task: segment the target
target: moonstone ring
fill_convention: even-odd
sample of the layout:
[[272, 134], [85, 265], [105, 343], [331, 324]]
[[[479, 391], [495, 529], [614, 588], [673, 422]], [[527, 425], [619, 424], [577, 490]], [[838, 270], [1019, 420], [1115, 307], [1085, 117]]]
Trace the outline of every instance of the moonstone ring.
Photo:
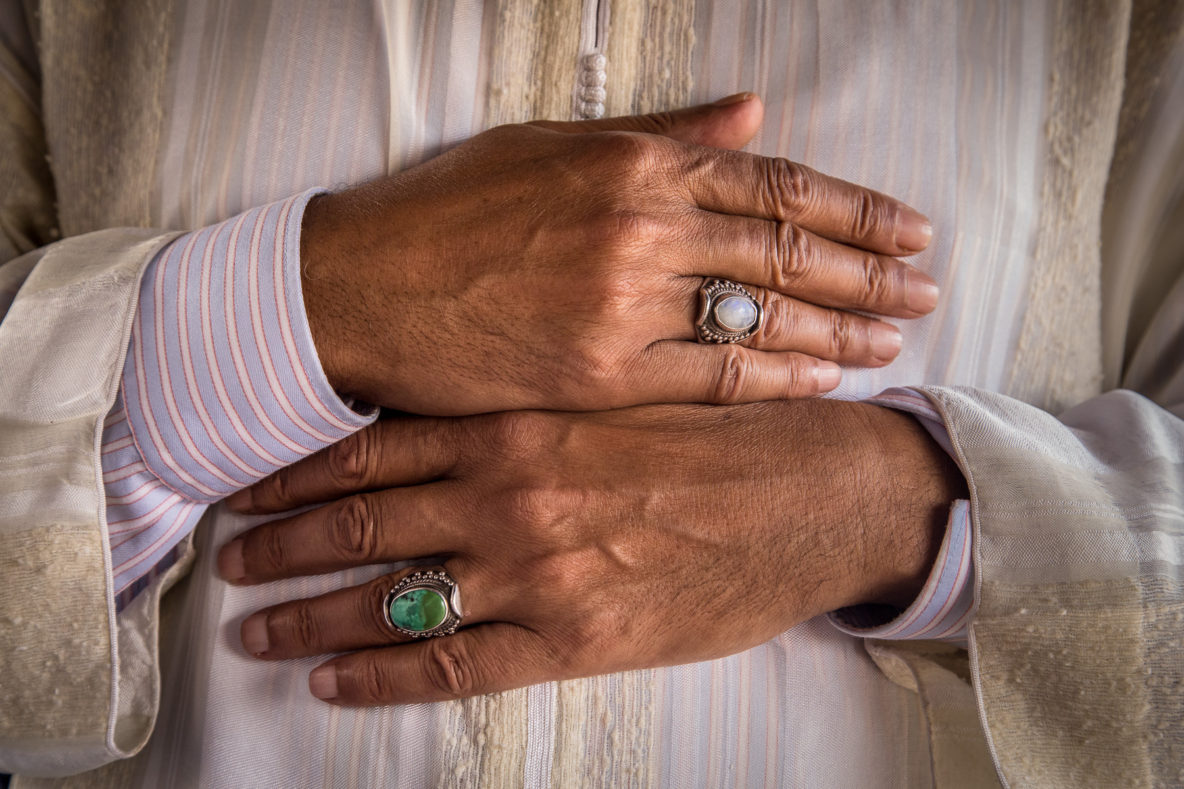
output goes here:
[[759, 329], [763, 318], [762, 308], [755, 298], [742, 286], [729, 280], [707, 277], [700, 289], [700, 313], [695, 325], [699, 341], [705, 343], [734, 343], [746, 339]]
[[461, 607], [459, 587], [447, 572], [440, 570], [421, 570], [406, 576], [397, 583], [384, 598], [383, 615], [387, 624], [398, 633], [415, 638], [451, 635], [455, 632], [461, 621]]

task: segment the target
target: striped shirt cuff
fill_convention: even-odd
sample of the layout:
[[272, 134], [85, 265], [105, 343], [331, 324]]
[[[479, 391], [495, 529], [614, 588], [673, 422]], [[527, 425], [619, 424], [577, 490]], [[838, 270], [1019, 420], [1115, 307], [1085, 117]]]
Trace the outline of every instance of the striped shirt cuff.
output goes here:
[[186, 499], [166, 486], [147, 467], [132, 437], [123, 400], [121, 395], [105, 421], [101, 453], [110, 549], [117, 611], [121, 609], [156, 577], [176, 561], [176, 544], [194, 528], [206, 506]]
[[128, 589], [149, 573], [192, 528], [206, 506], [347, 436], [376, 419], [377, 410], [355, 411], [334, 392], [324, 374], [312, 340], [301, 292], [299, 245], [302, 216], [308, 201], [322, 190], [311, 191], [249, 211], [216, 225], [181, 236], [158, 254], [145, 272], [121, 385], [121, 397], [105, 423], [102, 461], [108, 498], [108, 519], [117, 591]]
[[[951, 507], [946, 531], [935, 565], [919, 595], [906, 610], [880, 605], [858, 605], [832, 612], [829, 618], [839, 629], [856, 636], [883, 639], [922, 639], [946, 641], [966, 646], [967, 630], [976, 609], [974, 595], [973, 539], [969, 500], [956, 500]], [[892, 388], [865, 402], [912, 413], [946, 452], [953, 455], [948, 431], [936, 410], [924, 395], [911, 389]]]

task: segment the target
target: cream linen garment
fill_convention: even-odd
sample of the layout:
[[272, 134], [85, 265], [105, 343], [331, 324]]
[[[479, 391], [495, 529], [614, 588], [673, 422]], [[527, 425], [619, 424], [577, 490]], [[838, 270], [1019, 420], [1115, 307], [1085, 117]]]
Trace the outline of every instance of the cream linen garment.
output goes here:
[[[1168, 785], [1182, 783], [1184, 494], [1184, 233], [1184, 73], [1179, 8], [1165, 2], [898, 3], [557, 0], [415, 3], [45, 1], [21, 7], [5, 3], [0, 52], [1, 304], [13, 303], [0, 329], [0, 672], [0, 768], [35, 776], [93, 771], [61, 781], [18, 778], [16, 786], [781, 786]], [[213, 550], [249, 523], [216, 508], [204, 520], [186, 557], [116, 617], [113, 609], [98, 450], [102, 420], [114, 398], [142, 268], [174, 235], [315, 185], [340, 186], [404, 168], [498, 122], [638, 113], [712, 99], [744, 88], [759, 91], [769, 107], [752, 151], [791, 158], [901, 197], [932, 216], [936, 242], [918, 261], [944, 286], [936, 314], [905, 326], [905, 352], [888, 369], [847, 371], [840, 396], [863, 397], [888, 386], [928, 384], [971, 486], [980, 608], [969, 650], [860, 642], [812, 620], [753, 650], [715, 662], [551, 684], [453, 703], [370, 710], [333, 709], [307, 695], [306, 677], [315, 660], [263, 664], [243, 654], [236, 634], [242, 616], [268, 603], [361, 581], [377, 568], [252, 588], [231, 588], [214, 577]]]

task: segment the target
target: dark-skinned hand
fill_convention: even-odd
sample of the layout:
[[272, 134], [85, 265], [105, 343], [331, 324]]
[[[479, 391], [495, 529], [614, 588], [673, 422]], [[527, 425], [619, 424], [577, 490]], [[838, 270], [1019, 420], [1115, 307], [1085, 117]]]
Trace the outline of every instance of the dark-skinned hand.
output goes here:
[[[314, 341], [330, 382], [338, 391], [381, 406], [420, 414], [459, 415], [522, 409], [596, 410], [658, 402], [736, 403], [817, 395], [839, 384], [839, 365], [882, 366], [897, 356], [902, 338], [896, 327], [852, 311], [913, 319], [933, 310], [938, 292], [930, 277], [895, 258], [924, 249], [930, 233], [926, 218], [890, 197], [819, 173], [797, 163], [739, 152], [758, 128], [764, 110], [755, 95], [743, 94], [718, 103], [668, 113], [573, 123], [544, 122], [493, 128], [416, 168], [311, 201], [304, 218], [301, 246], [304, 297]], [[699, 345], [693, 327], [704, 277], [722, 277], [745, 285], [765, 309], [763, 327], [739, 345]]]
[[381, 615], [385, 594], [409, 569], [311, 599], [282, 602], [248, 618], [241, 629], [248, 652], [269, 660], [348, 651], [313, 671], [309, 682], [315, 695], [341, 705], [407, 703], [464, 697], [552, 680], [716, 658], [754, 646], [817, 614], [862, 601], [907, 604], [923, 584], [938, 548], [949, 503], [965, 493], [962, 478], [948, 457], [909, 416], [870, 405], [815, 399], [736, 406], [648, 406], [601, 413], [516, 412], [457, 419], [399, 418], [380, 422], [232, 497], [228, 504], [242, 512], [277, 513], [311, 503], [323, 506], [250, 529], [221, 549], [218, 566], [225, 578], [244, 585], [365, 565], [436, 556], [462, 589], [464, 624], [455, 635], [414, 641], [393, 631]]

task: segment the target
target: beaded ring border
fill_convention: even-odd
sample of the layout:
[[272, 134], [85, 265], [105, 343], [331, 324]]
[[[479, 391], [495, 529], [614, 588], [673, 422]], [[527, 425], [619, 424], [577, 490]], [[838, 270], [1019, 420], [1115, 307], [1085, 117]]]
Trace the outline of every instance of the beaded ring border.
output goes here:
[[[699, 342], [704, 343], [735, 343], [748, 338], [761, 327], [764, 315], [760, 304], [745, 287], [733, 281], [716, 278], [706, 278], [699, 290], [700, 298], [700, 313], [695, 325]], [[755, 313], [755, 318], [747, 326], [739, 327], [727, 325], [720, 320], [717, 310], [720, 304], [733, 297], [740, 297], [748, 301]]]
[[[414, 638], [424, 638], [444, 636], [454, 634], [462, 621], [462, 611], [459, 586], [453, 578], [444, 570], [419, 570], [405, 577], [395, 584], [385, 597], [382, 607], [383, 618], [387, 625], [396, 632]], [[392, 616], [392, 608], [397, 599], [418, 591], [429, 591], [438, 595], [442, 602], [445, 610], [442, 620], [433, 626], [421, 630], [405, 627], [395, 622]]]

